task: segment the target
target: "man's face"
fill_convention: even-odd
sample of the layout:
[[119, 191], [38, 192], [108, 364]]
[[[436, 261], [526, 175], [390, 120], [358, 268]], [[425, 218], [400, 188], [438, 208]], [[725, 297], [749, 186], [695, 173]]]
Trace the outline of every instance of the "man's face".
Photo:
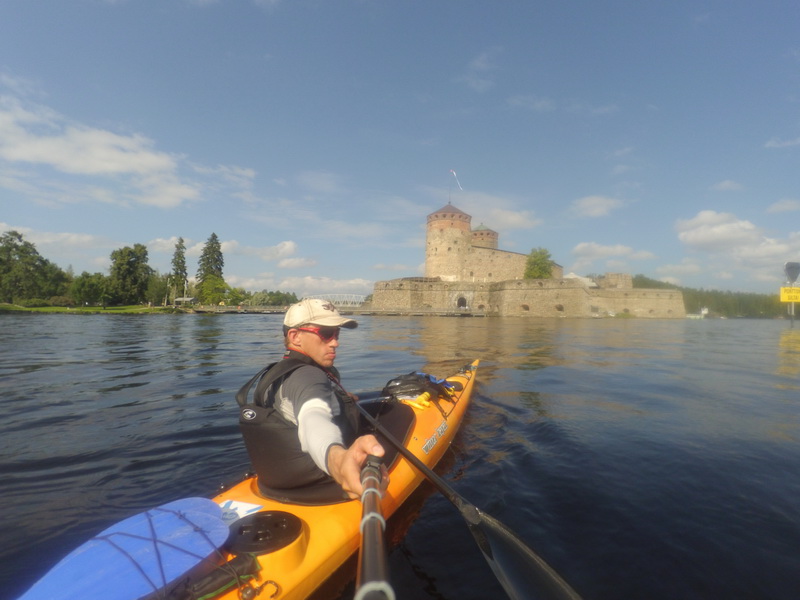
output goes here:
[[306, 354], [320, 365], [327, 368], [333, 366], [338, 345], [339, 327], [321, 327], [313, 325], [303, 325], [289, 331], [290, 341], [297, 349]]

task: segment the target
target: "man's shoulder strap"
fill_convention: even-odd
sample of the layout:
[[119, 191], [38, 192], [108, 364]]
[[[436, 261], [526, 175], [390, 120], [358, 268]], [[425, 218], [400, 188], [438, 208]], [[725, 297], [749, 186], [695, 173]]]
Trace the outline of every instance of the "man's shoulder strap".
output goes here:
[[253, 404], [262, 404], [261, 398], [272, 383], [296, 369], [309, 363], [302, 360], [294, 358], [286, 358], [269, 364], [257, 373], [245, 384], [238, 391], [235, 396], [237, 402], [239, 406], [243, 406], [247, 404], [249, 392], [252, 386], [259, 381], [253, 396]]

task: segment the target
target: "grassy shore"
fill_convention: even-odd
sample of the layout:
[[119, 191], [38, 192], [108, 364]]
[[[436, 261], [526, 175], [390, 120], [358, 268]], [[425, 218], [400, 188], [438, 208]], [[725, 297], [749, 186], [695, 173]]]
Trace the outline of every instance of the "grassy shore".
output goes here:
[[184, 313], [189, 311], [180, 308], [166, 307], [150, 307], [139, 305], [105, 307], [94, 306], [72, 307], [26, 307], [10, 304], [0, 303], [0, 314], [5, 313], [50, 313], [73, 314], [169, 314]]

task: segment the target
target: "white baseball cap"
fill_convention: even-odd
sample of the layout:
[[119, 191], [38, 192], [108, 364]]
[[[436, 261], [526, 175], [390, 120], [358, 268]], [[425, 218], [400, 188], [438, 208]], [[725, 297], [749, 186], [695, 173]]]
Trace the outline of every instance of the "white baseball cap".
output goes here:
[[356, 328], [358, 324], [355, 320], [343, 317], [329, 300], [307, 298], [289, 307], [285, 315], [284, 326], [284, 331], [307, 324], [321, 326], [335, 327]]

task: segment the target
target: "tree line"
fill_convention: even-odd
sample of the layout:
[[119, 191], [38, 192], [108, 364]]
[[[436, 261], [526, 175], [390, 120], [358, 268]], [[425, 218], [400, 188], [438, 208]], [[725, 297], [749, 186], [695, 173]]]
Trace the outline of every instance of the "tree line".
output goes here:
[[709, 316], [732, 318], [775, 318], [787, 315], [787, 309], [785, 303], [780, 302], [779, 294], [763, 294], [697, 289], [679, 286], [651, 279], [641, 274], [633, 276], [633, 288], [675, 289], [681, 291], [687, 313], [697, 314], [704, 308], [708, 308]]
[[[205, 244], [199, 259], [195, 282], [189, 282], [186, 260], [186, 246], [182, 237], [176, 242], [169, 273], [163, 274], [149, 266], [147, 246], [138, 243], [111, 251], [109, 274], [84, 272], [76, 276], [69, 270], [65, 271], [39, 254], [34, 245], [15, 230], [0, 234], [0, 302], [28, 306], [124, 305], [141, 304], [162, 305], [175, 304], [177, 299], [192, 298], [202, 304], [219, 304], [257, 306], [285, 306], [299, 301], [295, 294], [277, 291], [250, 292], [227, 284], [223, 277], [224, 259], [218, 236], [213, 232]], [[786, 315], [786, 306], [780, 302], [778, 294], [760, 294], [687, 288], [663, 282], [638, 274], [633, 277], [633, 288], [677, 289], [682, 292], [687, 313], [699, 313], [702, 308], [708, 308], [710, 315], [724, 317], [773, 318]], [[551, 278], [552, 260], [549, 251], [543, 248], [534, 248], [528, 256], [525, 278]]]
[[277, 291], [251, 292], [228, 285], [223, 276], [224, 259], [219, 239], [215, 233], [211, 234], [204, 246], [199, 259], [195, 282], [189, 281], [186, 259], [186, 247], [182, 236], [176, 243], [171, 263], [172, 271], [163, 275], [148, 265], [148, 252], [146, 246], [139, 243], [114, 250], [110, 255], [111, 263], [108, 274], [83, 272], [76, 277], [70, 270], [65, 271], [39, 254], [35, 246], [16, 231], [7, 231], [0, 236], [0, 302], [28, 306], [61, 306], [94, 305], [111, 306], [140, 304], [165, 305], [192, 298], [202, 304], [218, 304], [262, 306], [281, 306], [297, 302], [296, 294]]

